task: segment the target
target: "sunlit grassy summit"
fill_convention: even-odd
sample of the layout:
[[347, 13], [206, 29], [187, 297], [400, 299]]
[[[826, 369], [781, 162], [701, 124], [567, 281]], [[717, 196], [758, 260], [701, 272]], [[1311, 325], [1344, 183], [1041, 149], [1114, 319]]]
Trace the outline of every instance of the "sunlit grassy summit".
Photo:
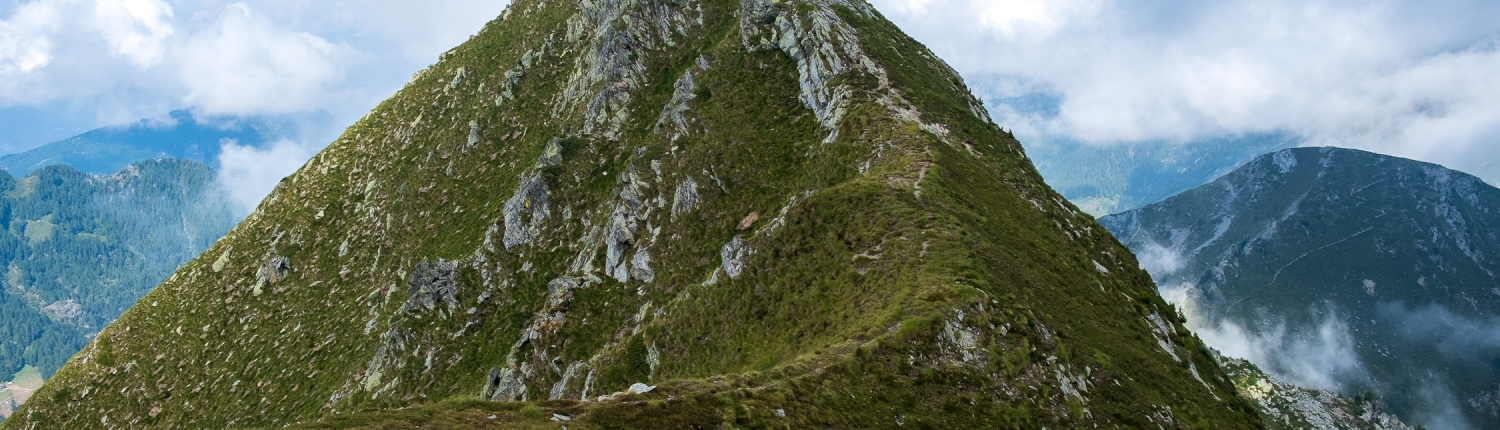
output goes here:
[[571, 2], [521, 0], [374, 110], [278, 186], [242, 224], [169, 278], [76, 356], [8, 422], [6, 428], [373, 426], [377, 425], [631, 427], [1135, 427], [1254, 428], [1259, 418], [1125, 249], [1090, 218], [1045, 185], [1013, 136], [999, 130], [954, 71], [860, 0], [606, 0]]

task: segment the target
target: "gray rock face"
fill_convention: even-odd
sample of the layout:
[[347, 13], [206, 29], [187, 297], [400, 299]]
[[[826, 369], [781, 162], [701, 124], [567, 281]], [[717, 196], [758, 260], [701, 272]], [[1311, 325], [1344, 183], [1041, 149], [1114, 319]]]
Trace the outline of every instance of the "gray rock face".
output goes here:
[[[865, 71], [875, 76], [880, 82], [879, 102], [887, 107], [895, 117], [916, 123], [920, 128], [950, 143], [947, 129], [941, 124], [923, 122], [920, 113], [896, 91], [892, 90], [886, 72], [863, 52], [853, 28], [839, 17], [834, 8], [843, 8], [869, 17], [876, 14], [866, 2], [850, 2], [842, 0], [810, 0], [801, 2], [795, 7], [779, 7], [777, 0], [741, 0], [741, 34], [746, 49], [778, 49], [796, 61], [799, 73], [800, 99], [806, 107], [813, 111], [820, 123], [829, 133], [824, 142], [831, 142], [837, 138], [838, 125], [844, 116], [846, 101], [854, 94], [847, 85], [830, 85], [834, 78], [850, 71]], [[964, 100], [975, 117], [988, 121], [988, 115], [975, 97], [969, 96]], [[950, 67], [938, 60], [948, 78], [957, 83], [962, 83], [961, 77]], [[937, 59], [929, 51], [918, 53], [928, 58]], [[968, 94], [958, 84], [954, 85], [961, 94]]]
[[562, 148], [558, 138], [554, 138], [544, 147], [542, 155], [538, 158], [537, 167], [542, 168], [560, 165], [563, 160]]
[[540, 226], [549, 216], [548, 205], [549, 195], [545, 178], [539, 173], [534, 173], [522, 181], [513, 197], [505, 202], [504, 211], [504, 223], [505, 229], [503, 240], [504, 247], [509, 250], [521, 245], [529, 244], [536, 240], [540, 234]]
[[1388, 412], [1372, 399], [1349, 399], [1331, 391], [1303, 388], [1277, 379], [1265, 373], [1247, 361], [1226, 357], [1215, 357], [1226, 369], [1233, 380], [1240, 395], [1256, 404], [1268, 423], [1279, 424], [1281, 428], [1410, 430], [1414, 428]]
[[675, 221], [679, 216], [695, 209], [700, 199], [698, 189], [698, 185], [691, 177], [687, 177], [676, 189], [671, 209], [671, 217]]
[[[608, 139], [617, 139], [621, 128], [629, 117], [633, 92], [646, 81], [644, 59], [659, 46], [675, 46], [674, 35], [685, 34], [688, 25], [701, 25], [702, 11], [695, 1], [687, 1], [684, 6], [670, 7], [662, 4], [642, 5], [636, 0], [601, 0], [581, 2], [578, 14], [568, 20], [567, 42], [588, 41], [589, 49], [578, 56], [576, 69], [581, 72], [570, 79], [561, 97], [560, 109], [572, 109], [582, 105], [584, 117], [583, 133], [596, 134]], [[553, 114], [562, 115], [562, 110]]]
[[561, 399], [566, 394], [566, 390], [570, 382], [576, 374], [579, 369], [583, 364], [578, 362], [574, 362], [567, 367], [561, 378], [553, 387], [549, 395], [549, 399], [554, 400]]
[[260, 295], [263, 291], [263, 287], [269, 284], [275, 284], [284, 278], [290, 269], [290, 261], [287, 257], [281, 256], [276, 256], [268, 261], [259, 268], [256, 275], [257, 279], [253, 289], [254, 295]]
[[262, 266], [258, 273], [259, 277], [269, 282], [273, 283], [278, 282], [283, 279], [290, 268], [290, 261], [287, 257], [281, 256], [277, 256], [268, 261], [265, 265]]
[[621, 204], [616, 206], [610, 218], [608, 226], [608, 233], [606, 237], [606, 257], [605, 268], [608, 275], [623, 283], [629, 280], [629, 273], [626, 264], [626, 254], [635, 242], [634, 231], [636, 227], [635, 218], [628, 211], [625, 205]]
[[516, 370], [509, 368], [503, 369], [491, 369], [486, 385], [481, 396], [493, 401], [509, 401], [526, 400], [526, 386], [523, 379]]
[[647, 250], [643, 249], [638, 249], [631, 260], [630, 271], [630, 276], [644, 282], [651, 283], [654, 279], [654, 272], [650, 265], [650, 257]]
[[548, 296], [545, 307], [546, 311], [554, 312], [562, 310], [573, 295], [573, 290], [587, 286], [587, 281], [583, 279], [579, 278], [564, 276], [553, 280], [548, 283]]
[[470, 121], [469, 125], [470, 127], [470, 131], [466, 141], [466, 146], [471, 147], [479, 143], [483, 139], [480, 130], [479, 123], [476, 121]]
[[736, 237], [721, 248], [721, 270], [732, 278], [737, 278], [744, 269], [744, 258], [753, 252], [740, 237]]
[[830, 133], [825, 143], [836, 138], [836, 126], [844, 114], [843, 103], [851, 94], [850, 89], [841, 85], [828, 85], [832, 78], [858, 66], [858, 60], [869, 61], [859, 48], [853, 30], [837, 16], [832, 7], [836, 5], [846, 7], [861, 13], [870, 13], [862, 2], [851, 4], [837, 0], [806, 2], [811, 8], [805, 21], [797, 16], [796, 8], [777, 8], [771, 0], [741, 0], [741, 30], [746, 47], [750, 49], [778, 48], [797, 62], [801, 90], [800, 101], [814, 112], [819, 121]]
[[440, 261], [433, 262], [427, 261], [418, 263], [414, 268], [407, 282], [409, 297], [406, 303], [402, 306], [402, 311], [413, 314], [424, 314], [436, 310], [439, 304], [445, 304], [451, 314], [458, 306], [457, 295], [458, 287], [456, 277], [457, 265], [454, 261]]
[[655, 132], [661, 132], [663, 127], [667, 127], [670, 134], [670, 140], [675, 141], [689, 130], [685, 113], [691, 109], [686, 103], [695, 98], [695, 72], [700, 73], [708, 68], [707, 60], [700, 56], [696, 62], [696, 69], [691, 68], [684, 72], [683, 76], [674, 84], [674, 91], [672, 97], [664, 108], [654, 127]]
[[[360, 379], [359, 388], [375, 397], [397, 387], [401, 382], [400, 377], [387, 379], [388, 375], [410, 365], [409, 361], [418, 358], [421, 351], [431, 340], [431, 334], [408, 327], [407, 318], [423, 318], [434, 313], [443, 318], [453, 315], [458, 307], [457, 261], [420, 261], [413, 268], [406, 283], [408, 298], [397, 312], [389, 317], [387, 330], [381, 334], [381, 343], [367, 365]], [[371, 295], [372, 304], [381, 300], [383, 289]], [[367, 332], [376, 325], [379, 316], [372, 308], [372, 313], [377, 315], [366, 327]], [[439, 305], [445, 305], [443, 310], [439, 310]], [[349, 395], [345, 392], [339, 395]]]
[[[619, 201], [612, 210], [607, 226], [607, 230], [605, 238], [606, 254], [605, 270], [608, 275], [623, 283], [630, 279], [632, 268], [626, 254], [637, 245], [636, 232], [640, 223], [644, 221], [651, 207], [645, 203], [645, 190], [650, 186], [640, 176], [633, 166], [620, 176], [621, 188]], [[637, 269], [638, 273], [650, 273], [650, 267], [644, 267], [644, 271]], [[649, 256], [642, 261], [643, 266], [649, 262]], [[638, 252], [637, 259], [641, 258]]]

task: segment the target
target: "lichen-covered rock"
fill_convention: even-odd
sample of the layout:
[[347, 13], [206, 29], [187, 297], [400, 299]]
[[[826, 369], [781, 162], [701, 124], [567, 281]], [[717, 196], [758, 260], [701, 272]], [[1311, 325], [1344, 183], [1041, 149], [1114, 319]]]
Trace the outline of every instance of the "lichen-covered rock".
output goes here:
[[608, 221], [605, 239], [606, 253], [605, 272], [620, 282], [627, 282], [633, 272], [650, 275], [649, 256], [644, 257], [637, 251], [636, 258], [638, 265], [633, 267], [632, 261], [627, 258], [629, 250], [642, 248], [636, 235], [642, 223], [652, 208], [644, 203], [648, 185], [642, 178], [633, 166], [620, 175], [619, 201], [615, 204]]
[[557, 311], [562, 309], [572, 297], [574, 290], [587, 286], [587, 280], [579, 278], [564, 276], [550, 281], [547, 285], [548, 293], [545, 308], [549, 311]]
[[1159, 313], [1155, 312], [1146, 317], [1146, 321], [1158, 346], [1175, 360], [1180, 362], [1181, 358], [1179, 357], [1171, 335], [1176, 332], [1174, 324], [1163, 319]]
[[290, 261], [287, 257], [281, 256], [277, 256], [272, 258], [264, 264], [260, 266], [256, 273], [256, 279], [253, 291], [254, 295], [259, 295], [263, 293], [264, 286], [277, 283], [283, 279], [290, 268]]
[[670, 211], [672, 219], [675, 220], [680, 216], [695, 209], [700, 199], [698, 188], [698, 184], [690, 177], [686, 177], [676, 189]]
[[457, 264], [451, 261], [425, 261], [417, 264], [413, 269], [407, 284], [409, 298], [402, 307], [402, 311], [416, 314], [420, 314], [435, 311], [440, 304], [446, 306], [450, 313], [458, 307], [457, 292], [458, 288], [456, 276]]
[[700, 73], [708, 68], [707, 60], [700, 56], [695, 63], [696, 67], [685, 71], [683, 75], [674, 85], [674, 91], [671, 98], [663, 109], [654, 127], [654, 131], [660, 133], [664, 126], [668, 127], [671, 141], [675, 141], [688, 131], [689, 127], [685, 114], [690, 108], [687, 103], [696, 97], [694, 93], [695, 88], [694, 75], [695, 71]]
[[539, 237], [541, 225], [546, 221], [549, 215], [549, 195], [546, 180], [541, 173], [534, 173], [523, 180], [512, 197], [505, 202], [503, 218], [505, 227], [503, 241], [505, 248], [510, 249], [531, 243]]
[[497, 401], [508, 401], [525, 400], [527, 393], [526, 386], [523, 379], [519, 377], [516, 370], [506, 368], [504, 369], [491, 369], [485, 389], [481, 393], [482, 397]]
[[629, 273], [632, 278], [648, 283], [652, 282], [655, 277], [654, 270], [650, 267], [651, 261], [648, 250], [644, 249], [638, 249], [632, 258], [630, 264]]
[[233, 248], [227, 249], [221, 253], [218, 259], [216, 259], [212, 266], [212, 270], [215, 272], [221, 272], [228, 264], [230, 260], [230, 254]]
[[1287, 383], [1265, 373], [1254, 365], [1244, 360], [1216, 355], [1216, 358], [1222, 362], [1233, 380], [1239, 393], [1254, 403], [1269, 428], [1286, 429], [1302, 428], [1348, 430], [1410, 430], [1414, 428], [1384, 409], [1379, 399], [1363, 395], [1356, 399], [1350, 399], [1332, 391], [1304, 388]]
[[544, 148], [542, 154], [539, 158], [536, 165], [540, 168], [556, 166], [562, 163], [563, 159], [563, 149], [558, 139], [553, 137]]
[[744, 269], [745, 265], [745, 258], [753, 252], [741, 238], [737, 236], [723, 246], [720, 251], [721, 263], [720, 269], [731, 278], [737, 278]]
[[472, 147], [481, 142], [483, 138], [480, 132], [479, 123], [476, 121], [470, 121], [469, 126], [470, 130], [466, 140], [466, 146]]
[[578, 56], [575, 74], [566, 85], [554, 114], [581, 107], [583, 111], [583, 131], [616, 140], [630, 113], [629, 107], [635, 91], [645, 82], [645, 59], [651, 50], [676, 44], [674, 35], [685, 33], [689, 26], [701, 25], [701, 12], [696, 1], [689, 0], [677, 7], [642, 6], [639, 0], [599, 0], [581, 2], [579, 12], [567, 21], [567, 42], [586, 42], [586, 50]]

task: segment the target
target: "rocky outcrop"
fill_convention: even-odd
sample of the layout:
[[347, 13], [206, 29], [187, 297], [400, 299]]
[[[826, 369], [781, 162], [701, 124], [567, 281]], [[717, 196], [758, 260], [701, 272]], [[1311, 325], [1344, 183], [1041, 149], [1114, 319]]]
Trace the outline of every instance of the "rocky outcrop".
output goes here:
[[669, 6], [662, 4], [643, 3], [639, 0], [590, 0], [579, 4], [579, 12], [567, 21], [566, 43], [583, 43], [587, 49], [578, 56], [575, 72], [560, 95], [554, 115], [581, 108], [583, 116], [583, 133], [599, 135], [607, 139], [618, 139], [621, 128], [631, 114], [629, 107], [634, 93], [645, 81], [645, 65], [643, 61], [652, 50], [676, 45], [675, 36], [686, 33], [690, 26], [702, 25], [701, 12], [696, 1], [688, 0], [683, 5]]
[[257, 270], [256, 275], [256, 279], [253, 291], [254, 295], [259, 295], [263, 293], [263, 289], [266, 285], [275, 284], [283, 279], [291, 267], [289, 258], [282, 256], [277, 256], [270, 259]]
[[535, 173], [524, 178], [513, 196], [504, 203], [504, 229], [503, 243], [506, 249], [510, 249], [531, 243], [539, 237], [541, 225], [546, 221], [549, 215], [549, 196], [546, 180], [541, 173]]
[[1379, 430], [1410, 430], [1415, 429], [1383, 409], [1375, 398], [1350, 399], [1331, 391], [1302, 388], [1279, 380], [1265, 373], [1247, 361], [1228, 357], [1216, 356], [1224, 365], [1233, 380], [1240, 395], [1252, 401], [1257, 407], [1269, 428], [1278, 429]]
[[797, 62], [801, 90], [800, 99], [830, 133], [823, 142], [830, 142], [837, 138], [837, 125], [844, 115], [844, 102], [851, 94], [851, 89], [843, 85], [833, 85], [829, 82], [835, 77], [857, 68], [876, 68], [863, 53], [852, 30], [833, 10], [834, 6], [850, 8], [860, 13], [869, 14], [867, 7], [861, 3], [853, 4], [839, 0], [810, 1], [805, 19], [797, 13], [800, 8], [780, 4], [773, 0], [741, 0], [741, 35], [748, 49], [779, 49]]
[[412, 314], [424, 314], [436, 311], [439, 305], [444, 305], [451, 314], [458, 306], [457, 293], [458, 289], [456, 275], [457, 263], [450, 261], [439, 261], [432, 262], [420, 262], [413, 269], [407, 284], [409, 297], [400, 310]]
[[731, 278], [737, 278], [745, 267], [745, 258], [754, 252], [740, 237], [736, 237], [721, 248], [720, 253], [721, 263], [720, 270]]
[[517, 370], [507, 368], [503, 369], [491, 369], [485, 388], [481, 393], [481, 397], [495, 401], [513, 401], [526, 399], [527, 389], [524, 380], [520, 377]]
[[698, 191], [698, 184], [690, 177], [686, 177], [678, 186], [675, 191], [670, 211], [672, 219], [675, 220], [682, 215], [695, 209], [701, 197]]
[[689, 110], [688, 102], [696, 98], [694, 78], [695, 73], [701, 73], [709, 68], [707, 60], [700, 55], [695, 63], [695, 67], [687, 70], [679, 80], [674, 83], [674, 90], [671, 98], [663, 109], [655, 125], [653, 130], [658, 133], [662, 132], [663, 127], [667, 127], [670, 140], [674, 142], [688, 132], [689, 128], [688, 121], [685, 115]]
[[[653, 275], [649, 266], [650, 258], [641, 242], [646, 238], [637, 238], [637, 232], [645, 222], [653, 208], [645, 203], [646, 193], [649, 186], [633, 166], [620, 175], [619, 201], [615, 205], [608, 220], [605, 241], [606, 250], [605, 272], [620, 282], [627, 282], [633, 274], [643, 275], [636, 278], [649, 281]], [[626, 257], [632, 251], [636, 252], [633, 257]]]

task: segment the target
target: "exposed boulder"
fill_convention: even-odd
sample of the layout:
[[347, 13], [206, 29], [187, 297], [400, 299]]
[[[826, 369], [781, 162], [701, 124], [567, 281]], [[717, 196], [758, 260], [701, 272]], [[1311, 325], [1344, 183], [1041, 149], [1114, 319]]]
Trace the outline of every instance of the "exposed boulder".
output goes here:
[[259, 295], [263, 293], [263, 287], [269, 284], [274, 284], [282, 280], [290, 269], [290, 261], [287, 257], [281, 256], [276, 256], [269, 260], [258, 269], [256, 275], [256, 281], [253, 290], [253, 295]]
[[527, 387], [525, 383], [516, 370], [511, 368], [497, 369], [492, 368], [481, 396], [493, 401], [510, 401], [525, 400]]
[[753, 252], [748, 246], [740, 237], [737, 236], [722, 247], [720, 252], [721, 260], [721, 270], [731, 278], [737, 278], [744, 269], [744, 259]]
[[450, 313], [458, 307], [457, 293], [458, 289], [457, 277], [457, 265], [454, 261], [422, 261], [414, 267], [407, 283], [409, 298], [402, 307], [402, 311], [414, 314], [423, 314], [436, 310], [439, 304], [446, 305]]

